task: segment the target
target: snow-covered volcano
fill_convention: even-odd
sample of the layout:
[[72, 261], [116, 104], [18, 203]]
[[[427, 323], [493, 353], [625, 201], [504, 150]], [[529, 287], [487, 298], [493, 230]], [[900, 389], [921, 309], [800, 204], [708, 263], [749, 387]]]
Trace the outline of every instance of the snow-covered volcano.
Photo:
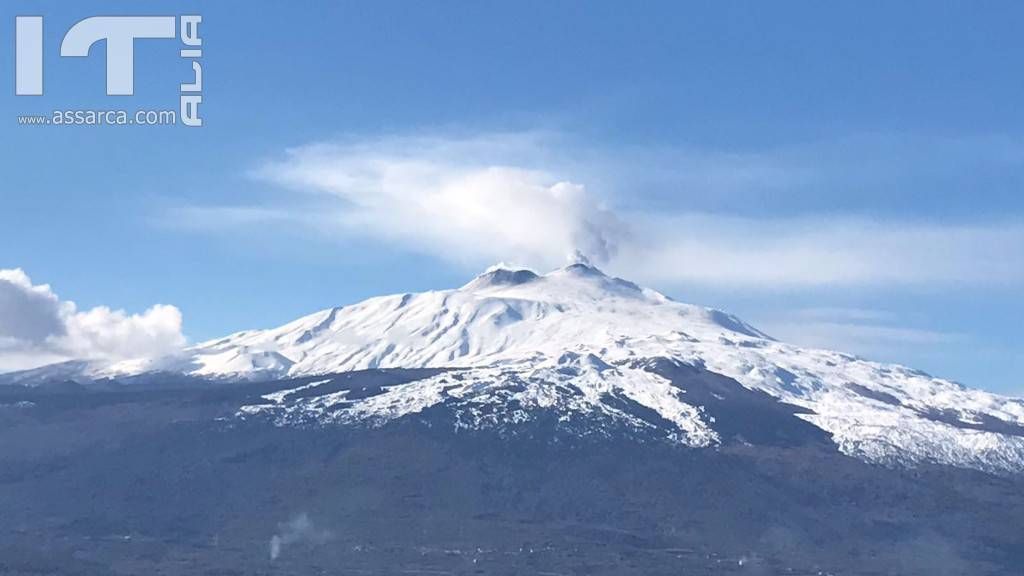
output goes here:
[[459, 289], [376, 297], [357, 304], [320, 311], [275, 329], [242, 332], [191, 347], [179, 356], [142, 363], [64, 365], [53, 370], [103, 377], [167, 371], [214, 379], [250, 380], [322, 375], [383, 368], [437, 368], [445, 371], [358, 397], [349, 390], [319, 395], [309, 392], [331, 378], [303, 383], [303, 390], [267, 395], [266, 402], [243, 407], [241, 417], [268, 416], [279, 422], [385, 422], [447, 403], [459, 406], [461, 426], [515, 425], [544, 412], [567, 422], [581, 415], [595, 415], [637, 428], [658, 427], [624, 406], [638, 406], [655, 415], [667, 440], [705, 448], [720, 443], [715, 420], [688, 392], [651, 369], [652, 363], [661, 360], [726, 376], [752, 391], [762, 392], [801, 409], [800, 417], [827, 432], [842, 452], [870, 461], [908, 464], [932, 462], [997, 471], [1024, 471], [1024, 401], [975, 390], [901, 366], [871, 362], [843, 353], [797, 347], [779, 342], [737, 318], [717, 310], [677, 302], [657, 292], [605, 274], [583, 262], [546, 274], [494, 267]]

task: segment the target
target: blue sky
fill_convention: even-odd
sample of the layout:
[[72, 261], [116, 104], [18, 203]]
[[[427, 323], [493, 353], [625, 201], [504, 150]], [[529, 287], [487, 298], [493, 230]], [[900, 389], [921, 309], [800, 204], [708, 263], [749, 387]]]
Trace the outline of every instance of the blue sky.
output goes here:
[[[497, 259], [541, 267], [556, 266], [569, 242], [611, 249], [603, 267], [684, 300], [728, 309], [781, 338], [906, 364], [991, 390], [1024, 394], [1024, 193], [1024, 74], [1019, 73], [1024, 9], [1015, 3], [667, 3], [487, 2], [370, 2], [296, 6], [261, 2], [176, 3], [50, 2], [5, 2], [3, 28], [13, 46], [14, 15], [44, 15], [46, 96], [29, 98], [3, 89], [5, 177], [0, 187], [0, 269], [19, 268], [85, 312], [101, 305], [139, 315], [157, 302], [176, 306], [192, 342], [246, 328], [272, 326], [317, 309], [384, 293], [456, 286]], [[202, 14], [204, 127], [18, 127], [14, 117], [60, 109], [177, 108], [177, 87], [189, 74], [172, 41], [136, 41], [134, 97], [105, 97], [102, 47], [84, 59], [58, 57], [60, 38], [73, 23], [90, 15]], [[0, 59], [0, 78], [14, 79], [13, 53]], [[487, 211], [521, 197], [522, 214]], [[484, 211], [483, 224], [462, 222], [469, 210]], [[545, 195], [561, 183], [567, 192], [552, 204]], [[540, 221], [561, 233], [537, 231]]]

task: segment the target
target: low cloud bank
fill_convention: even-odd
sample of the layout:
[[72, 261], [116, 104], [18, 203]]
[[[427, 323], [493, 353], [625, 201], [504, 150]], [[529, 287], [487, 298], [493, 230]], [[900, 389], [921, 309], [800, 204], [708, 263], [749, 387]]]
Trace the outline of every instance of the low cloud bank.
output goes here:
[[73, 301], [63, 300], [46, 284], [35, 284], [22, 269], [0, 269], [0, 371], [23, 369], [68, 359], [90, 359], [121, 360], [156, 357], [178, 350], [187, 342], [182, 333], [182, 315], [175, 306], [158, 304], [138, 315], [103, 306], [80, 311]]

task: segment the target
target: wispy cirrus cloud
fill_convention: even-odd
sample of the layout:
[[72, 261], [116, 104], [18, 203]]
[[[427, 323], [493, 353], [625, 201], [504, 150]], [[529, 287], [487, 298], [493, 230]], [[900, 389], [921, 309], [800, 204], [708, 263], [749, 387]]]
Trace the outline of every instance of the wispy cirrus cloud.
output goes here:
[[904, 318], [895, 312], [874, 309], [835, 307], [813, 307], [764, 312], [758, 322], [759, 327], [780, 340], [799, 345], [836, 350], [857, 354], [871, 359], [906, 363], [909, 359], [922, 360], [933, 359], [972, 342], [971, 334], [953, 331], [909, 326]]
[[804, 288], [885, 286], [891, 288], [915, 286], [1016, 286], [1024, 283], [1024, 226], [1009, 221], [964, 225], [832, 216], [761, 219], [702, 214], [638, 215], [633, 222], [642, 222], [646, 243], [629, 246], [622, 254], [634, 276], [657, 281], [740, 287], [756, 287], [762, 290]]
[[897, 315], [883, 312], [876, 312], [877, 316], [861, 317], [862, 309], [848, 310], [836, 308], [829, 310], [828, 314], [808, 314], [801, 310], [792, 311], [784, 318], [777, 317], [764, 322], [773, 335], [788, 342], [818, 346], [840, 350], [847, 350], [874, 355], [892, 345], [931, 346], [962, 343], [968, 338], [967, 334], [946, 331], [904, 327]]
[[[559, 264], [567, 253], [578, 249], [618, 274], [659, 286], [688, 285], [722, 286], [734, 289], [781, 290], [851, 286], [1024, 286], [1024, 222], [1012, 213], [968, 222], [853, 213], [755, 210], [711, 211], [711, 207], [735, 206], [758, 195], [806, 195], [809, 189], [838, 181], [842, 170], [821, 171], [814, 162], [835, 163], [838, 151], [853, 147], [849, 143], [813, 153], [803, 150], [734, 154], [676, 150], [604, 152], [592, 150], [558, 134], [538, 133], [393, 136], [302, 146], [259, 166], [252, 175], [288, 191], [289, 202], [271, 206], [188, 206], [189, 221], [217, 225], [310, 225], [325, 234], [372, 239], [474, 268], [505, 259], [544, 268]], [[678, 187], [674, 204], [665, 206], [644, 186]], [[1007, 153], [1001, 162], [1018, 162], [1018, 155]], [[893, 164], [886, 162], [880, 172], [893, 171]], [[719, 199], [700, 202], [701, 194]], [[958, 154], [962, 148], [944, 144]]]

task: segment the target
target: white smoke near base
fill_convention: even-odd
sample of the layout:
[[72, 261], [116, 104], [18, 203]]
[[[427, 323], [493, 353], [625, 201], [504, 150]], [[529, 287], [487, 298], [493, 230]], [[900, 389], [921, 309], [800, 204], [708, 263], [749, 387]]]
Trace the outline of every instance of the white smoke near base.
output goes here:
[[322, 544], [330, 539], [332, 535], [329, 531], [318, 529], [310, 519], [307, 513], [302, 513], [285, 522], [279, 524], [277, 533], [272, 536], [269, 543], [269, 554], [272, 561], [277, 559], [282, 552], [284, 547], [298, 543], [317, 545]]

